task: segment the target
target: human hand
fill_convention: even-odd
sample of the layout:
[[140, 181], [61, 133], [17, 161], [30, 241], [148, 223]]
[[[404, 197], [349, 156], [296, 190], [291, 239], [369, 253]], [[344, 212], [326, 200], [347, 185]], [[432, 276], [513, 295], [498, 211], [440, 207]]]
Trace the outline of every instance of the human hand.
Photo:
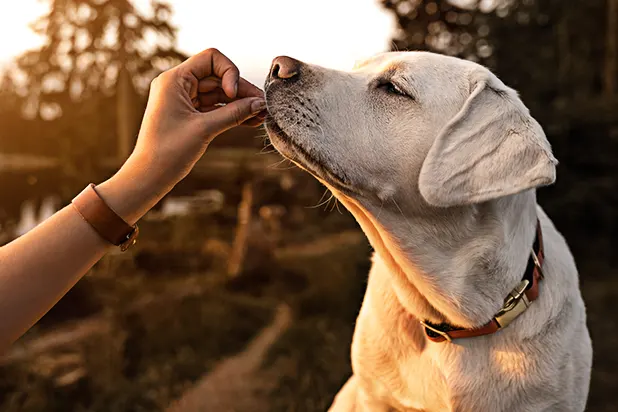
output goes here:
[[135, 149], [129, 158], [116, 174], [98, 186], [98, 192], [113, 210], [131, 224], [137, 221], [180, 181], [187, 175], [204, 153], [211, 141], [224, 131], [241, 124], [256, 126], [262, 123], [266, 113], [264, 95], [260, 89], [240, 77], [237, 67], [217, 49], [208, 49], [160, 75], [152, 83], [148, 102]]
[[238, 68], [229, 59], [216, 49], [208, 49], [156, 77], [152, 83], [148, 102], [135, 150], [130, 159], [142, 164], [162, 185], [173, 186], [186, 176], [204, 153], [208, 145], [216, 136], [229, 129], [242, 124], [256, 126], [262, 123], [265, 116], [264, 94], [260, 89], [240, 77]]

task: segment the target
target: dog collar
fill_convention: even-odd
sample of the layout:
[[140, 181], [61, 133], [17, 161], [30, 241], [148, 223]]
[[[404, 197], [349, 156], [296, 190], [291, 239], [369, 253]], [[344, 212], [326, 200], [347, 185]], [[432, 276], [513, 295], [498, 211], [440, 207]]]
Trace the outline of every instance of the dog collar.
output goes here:
[[526, 269], [522, 280], [507, 296], [501, 309], [488, 323], [478, 328], [472, 329], [467, 329], [454, 326], [447, 323], [434, 324], [426, 320], [420, 322], [424, 327], [426, 336], [433, 342], [438, 342], [451, 341], [455, 339], [467, 338], [491, 334], [507, 326], [528, 308], [531, 302], [538, 298], [538, 283], [544, 276], [542, 268], [544, 257], [542, 234], [540, 223], [537, 218], [536, 235]]

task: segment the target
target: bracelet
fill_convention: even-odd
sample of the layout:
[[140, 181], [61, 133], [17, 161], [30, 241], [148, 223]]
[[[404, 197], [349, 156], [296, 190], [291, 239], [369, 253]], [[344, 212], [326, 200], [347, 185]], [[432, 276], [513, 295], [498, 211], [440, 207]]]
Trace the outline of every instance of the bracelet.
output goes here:
[[73, 206], [84, 220], [104, 239], [110, 243], [120, 247], [121, 251], [125, 251], [136, 243], [139, 232], [137, 224], [132, 226], [127, 223], [111, 209], [99, 195], [95, 189], [95, 185], [91, 183], [78, 195], [71, 202]]

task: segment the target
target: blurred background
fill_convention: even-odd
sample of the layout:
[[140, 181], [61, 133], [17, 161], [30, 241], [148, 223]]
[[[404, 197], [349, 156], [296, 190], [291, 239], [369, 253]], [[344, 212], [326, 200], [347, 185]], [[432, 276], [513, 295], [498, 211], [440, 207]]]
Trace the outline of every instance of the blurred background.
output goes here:
[[[235, 61], [244, 76], [261, 87], [273, 57], [283, 54], [336, 69], [350, 69], [355, 61], [385, 50], [428, 50], [475, 60], [490, 67], [506, 84], [518, 90], [527, 106], [543, 126], [559, 161], [557, 184], [539, 191], [539, 200], [567, 239], [578, 263], [595, 353], [589, 411], [614, 411], [618, 406], [617, 236], [618, 174], [618, 0], [318, 0], [158, 1], [136, 0], [3, 0], [0, 16], [0, 245], [25, 233], [65, 205], [89, 182], [99, 182], [114, 173], [131, 151], [143, 113], [150, 80], [160, 72], [207, 47], [217, 47]], [[371, 249], [352, 217], [332, 200], [321, 185], [273, 152], [262, 129], [237, 128], [217, 138], [193, 172], [141, 221], [141, 241], [129, 253], [110, 253], [0, 360], [0, 411], [324, 411], [350, 373], [349, 350], [355, 318], [363, 296]]]

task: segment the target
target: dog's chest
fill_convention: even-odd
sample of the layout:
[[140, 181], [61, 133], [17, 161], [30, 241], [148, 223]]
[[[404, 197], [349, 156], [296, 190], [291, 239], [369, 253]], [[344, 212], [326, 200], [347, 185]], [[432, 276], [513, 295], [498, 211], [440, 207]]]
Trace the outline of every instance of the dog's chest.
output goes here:
[[385, 400], [389, 405], [402, 412], [423, 411], [448, 411], [449, 390], [443, 369], [437, 366], [444, 355], [445, 346], [428, 343], [418, 322], [403, 310], [391, 304], [395, 298], [387, 296], [387, 292], [380, 288], [374, 288], [370, 285], [358, 318], [352, 349], [352, 360], [355, 374], [361, 379], [367, 391], [371, 392], [371, 397]]
[[[357, 320], [352, 349], [352, 361], [355, 374], [362, 383], [363, 388], [372, 399], [379, 399], [394, 410], [402, 412], [422, 411], [427, 412], [494, 410], [495, 402], [482, 395], [485, 389], [492, 387], [499, 392], [504, 389], [493, 377], [510, 376], [505, 381], [513, 382], [513, 370], [505, 374], [494, 370], [495, 360], [490, 356], [480, 356], [479, 353], [490, 354], [479, 346], [472, 352], [466, 343], [453, 344], [432, 342], [427, 339], [418, 320], [412, 316], [400, 305], [396, 295], [386, 276], [381, 276], [380, 266], [374, 265], [370, 274], [365, 298]], [[510, 363], [500, 359], [501, 364]], [[519, 364], [516, 359], [509, 362]]]
[[[367, 323], [359, 317], [352, 353], [354, 371], [364, 383], [371, 396], [383, 400], [398, 411], [404, 412], [421, 410], [426, 411], [445, 411], [450, 410], [447, 406], [450, 395], [443, 371], [436, 367], [434, 350], [424, 347], [418, 348], [412, 343], [415, 338], [413, 335], [409, 345], [402, 345], [404, 337], [395, 337], [386, 331], [371, 327], [366, 329]], [[391, 332], [397, 328], [404, 331], [408, 322], [402, 318], [397, 325], [391, 325]], [[410, 328], [410, 333], [414, 335], [423, 331]]]

